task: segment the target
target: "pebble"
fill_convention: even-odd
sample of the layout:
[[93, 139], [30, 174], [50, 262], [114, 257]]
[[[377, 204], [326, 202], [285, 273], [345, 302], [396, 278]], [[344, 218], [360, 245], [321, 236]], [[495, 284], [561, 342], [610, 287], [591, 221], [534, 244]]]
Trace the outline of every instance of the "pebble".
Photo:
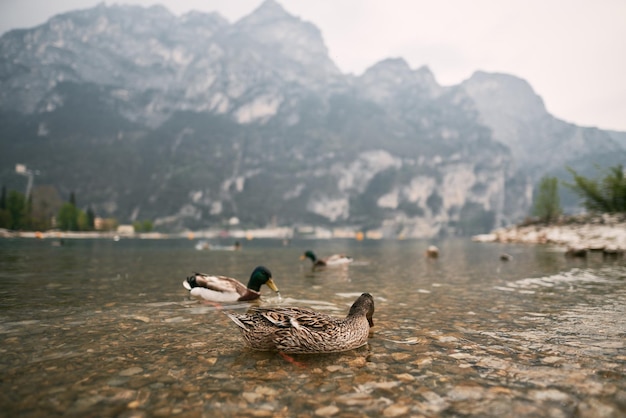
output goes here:
[[258, 401], [259, 399], [263, 398], [263, 395], [259, 393], [253, 392], [245, 392], [241, 394], [242, 398], [246, 400], [246, 402], [250, 403], [254, 403]]
[[152, 322], [151, 321], [151, 319], [149, 317], [145, 316], [134, 316], [133, 319], [146, 323]]
[[333, 405], [329, 405], [329, 406], [322, 407], [315, 410], [315, 415], [317, 416], [324, 417], [328, 417], [333, 416], [340, 412], [340, 410], [337, 406]]
[[532, 391], [529, 396], [536, 401], [551, 401], [564, 402], [569, 400], [570, 396], [558, 390], [554, 389], [546, 389], [548, 390]]
[[426, 367], [431, 365], [432, 363], [432, 358], [428, 357], [423, 357], [425, 358], [420, 358], [413, 362], [415, 364], [420, 367]]
[[256, 393], [259, 394], [266, 396], [275, 396], [279, 393], [278, 392], [277, 390], [266, 386], [258, 386], [255, 390]]
[[399, 353], [394, 353], [390, 356], [396, 361], [405, 361], [410, 358], [412, 357], [412, 355], [408, 353], [402, 352], [397, 352]]
[[123, 370], [118, 374], [121, 376], [132, 376], [143, 372], [143, 369], [140, 367], [130, 367], [130, 368]]
[[458, 385], [460, 386], [455, 386], [452, 390], [448, 392], [448, 398], [455, 401], [478, 400], [482, 398], [485, 390], [481, 387], [476, 386], [472, 386]]
[[408, 413], [409, 409], [407, 406], [403, 405], [397, 405], [395, 404], [388, 407], [383, 410], [383, 416], [386, 417], [397, 417], [405, 414]]
[[459, 339], [453, 336], [441, 336], [437, 338], [439, 342], [446, 343], [459, 341], [457, 340]]
[[405, 373], [401, 374], [395, 375], [396, 378], [401, 381], [406, 383], [411, 382], [413, 382], [415, 379], [416, 378], [412, 375], [408, 373]]

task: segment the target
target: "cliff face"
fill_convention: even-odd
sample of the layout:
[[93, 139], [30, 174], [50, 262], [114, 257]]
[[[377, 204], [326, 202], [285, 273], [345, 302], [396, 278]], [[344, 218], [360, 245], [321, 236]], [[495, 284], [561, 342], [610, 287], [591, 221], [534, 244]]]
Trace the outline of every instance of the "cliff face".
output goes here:
[[[447, 88], [438, 85], [429, 68], [411, 69], [403, 59], [388, 59], [376, 64], [359, 77], [343, 75], [329, 57], [318, 28], [287, 13], [278, 3], [270, 0], [233, 25], [216, 14], [191, 13], [177, 18], [162, 7], [102, 6], [61, 15], [34, 29], [12, 31], [0, 37], [0, 181], [10, 187], [22, 187], [13, 170], [18, 161], [40, 171], [35, 183], [55, 185], [64, 196], [74, 190], [81, 205], [91, 205], [101, 216], [115, 216], [123, 222], [139, 219], [155, 219], [158, 226], [169, 230], [217, 226], [236, 215], [245, 226], [263, 226], [269, 223], [330, 225], [380, 229], [387, 236], [426, 237], [455, 234], [475, 234], [518, 220], [528, 213], [533, 182], [544, 168], [605, 152], [623, 157], [623, 149], [601, 131], [569, 125], [550, 116], [525, 81], [509, 76], [478, 73], [461, 85]], [[554, 159], [554, 147], [568, 149]]]
[[541, 98], [535, 93], [527, 82], [512, 75], [478, 72], [460, 85], [476, 104], [481, 115], [480, 120], [492, 129], [494, 139], [508, 146], [515, 157], [517, 164], [536, 179], [549, 170], [558, 168], [581, 158], [588, 158], [598, 160], [614, 153], [623, 155], [623, 150], [611, 137], [610, 132], [592, 128], [579, 127], [557, 119], [548, 113]]

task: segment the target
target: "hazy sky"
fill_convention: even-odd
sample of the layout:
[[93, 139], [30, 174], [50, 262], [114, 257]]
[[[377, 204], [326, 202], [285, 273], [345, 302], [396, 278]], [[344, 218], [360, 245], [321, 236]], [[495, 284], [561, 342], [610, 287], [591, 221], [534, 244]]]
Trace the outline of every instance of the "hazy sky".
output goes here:
[[[442, 85], [458, 84], [477, 70], [508, 73], [526, 79], [543, 99], [549, 111], [557, 117], [581, 125], [626, 131], [626, 0], [472, 0], [278, 0], [288, 12], [316, 25], [321, 31], [332, 58], [343, 72], [360, 74], [369, 66], [387, 57], [403, 57], [413, 69], [427, 64]], [[94, 0], [0, 0], [0, 34], [12, 29], [32, 27], [43, 23], [52, 15], [76, 9], [92, 7], [102, 1]], [[104, 3], [162, 4], [178, 15], [191, 10], [216, 11], [232, 22], [253, 11], [263, 0], [118, 0]]]

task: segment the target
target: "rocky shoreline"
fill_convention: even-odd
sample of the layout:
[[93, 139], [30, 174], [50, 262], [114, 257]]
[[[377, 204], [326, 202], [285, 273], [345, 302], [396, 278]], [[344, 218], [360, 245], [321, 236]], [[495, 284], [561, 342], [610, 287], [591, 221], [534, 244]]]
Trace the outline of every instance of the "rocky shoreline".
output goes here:
[[557, 223], [549, 224], [535, 222], [498, 229], [489, 234], [477, 235], [473, 237], [473, 241], [482, 242], [491, 242], [537, 244], [549, 244], [565, 247], [567, 256], [585, 256], [590, 251], [600, 251], [607, 255], [622, 256], [626, 250], [626, 215], [613, 215], [605, 214], [600, 216], [592, 216], [584, 215], [562, 218]]

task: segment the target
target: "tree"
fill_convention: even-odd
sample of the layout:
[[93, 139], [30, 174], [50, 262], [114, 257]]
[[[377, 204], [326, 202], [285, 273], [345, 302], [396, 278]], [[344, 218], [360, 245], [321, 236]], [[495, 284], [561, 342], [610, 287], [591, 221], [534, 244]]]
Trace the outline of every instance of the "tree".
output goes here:
[[62, 205], [57, 216], [57, 222], [60, 229], [74, 231], [84, 231], [93, 229], [93, 219], [90, 219], [90, 215], [76, 207], [76, 200], [74, 192], [71, 192], [69, 201]]
[[66, 202], [61, 207], [58, 214], [57, 219], [57, 223], [58, 227], [62, 230], [68, 230], [73, 231], [77, 230], [78, 226], [78, 212], [76, 207], [72, 203]]
[[137, 232], [151, 232], [153, 229], [153, 225], [152, 221], [148, 220], [143, 220], [145, 221], [136, 221], [133, 223], [133, 227], [136, 233]]
[[534, 216], [536, 216], [543, 222], [549, 223], [557, 219], [562, 212], [558, 190], [558, 179], [555, 177], [544, 176], [540, 181], [538, 187], [534, 200], [532, 212]]
[[605, 177], [600, 180], [596, 179], [591, 179], [584, 177], [569, 167], [566, 169], [572, 174], [574, 179], [574, 183], [564, 183], [583, 199], [583, 205], [588, 211], [593, 212], [623, 213], [626, 212], [626, 178], [623, 167], [620, 163], [618, 166], [607, 168]]
[[5, 209], [0, 209], [0, 228], [3, 228], [10, 229], [12, 222], [12, 220], [11, 215], [9, 211]]
[[6, 186], [3, 186], [0, 197], [0, 228], [10, 228], [12, 222], [11, 215], [7, 208], [7, 193]]
[[84, 211], [77, 209], [77, 230], [81, 231], [85, 231], [90, 230], [89, 224], [89, 220], [88, 216]]
[[7, 201], [7, 193], [6, 186], [3, 186], [2, 189], [0, 197], [0, 210], [2, 210], [6, 209]]
[[33, 229], [33, 218], [32, 214], [33, 210], [32, 211], [33, 205], [33, 199], [32, 194], [33, 193], [29, 194], [26, 201], [24, 217], [22, 228], [24, 229], [31, 230]]
[[10, 216], [10, 221], [9, 228], [15, 230], [23, 229], [27, 223], [27, 203], [23, 194], [17, 191], [11, 190], [8, 195], [7, 199], [6, 208]]
[[95, 228], [95, 214], [91, 206], [89, 206], [86, 213], [87, 217], [88, 230], [94, 230]]
[[51, 227], [52, 218], [58, 214], [63, 202], [55, 186], [47, 185], [40, 185], [33, 188], [31, 195], [33, 200], [33, 203], [31, 217], [31, 227], [38, 230], [45, 230]]

